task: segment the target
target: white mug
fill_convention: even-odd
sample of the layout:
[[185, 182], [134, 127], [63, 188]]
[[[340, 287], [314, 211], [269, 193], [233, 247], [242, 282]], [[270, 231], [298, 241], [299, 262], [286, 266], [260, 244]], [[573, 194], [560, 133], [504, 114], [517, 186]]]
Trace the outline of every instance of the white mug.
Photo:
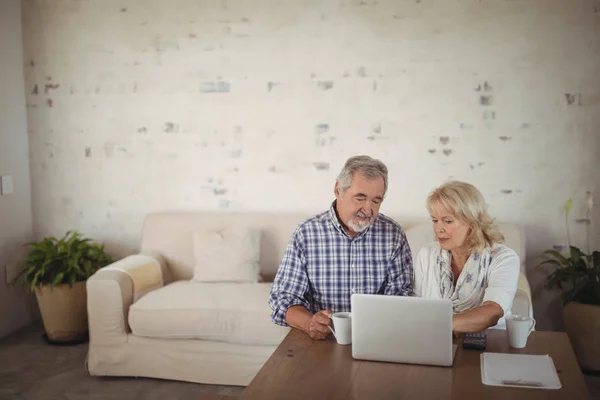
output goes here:
[[507, 332], [509, 345], [514, 348], [524, 348], [526, 345], [528, 337], [533, 330], [536, 323], [535, 319], [528, 317], [517, 315], [511, 315], [506, 317]]
[[338, 312], [331, 315], [330, 319], [331, 318], [333, 322], [333, 329], [330, 325], [329, 328], [332, 332], [338, 343], [339, 344], [344, 345], [351, 344], [352, 340], [351, 321], [351, 312]]

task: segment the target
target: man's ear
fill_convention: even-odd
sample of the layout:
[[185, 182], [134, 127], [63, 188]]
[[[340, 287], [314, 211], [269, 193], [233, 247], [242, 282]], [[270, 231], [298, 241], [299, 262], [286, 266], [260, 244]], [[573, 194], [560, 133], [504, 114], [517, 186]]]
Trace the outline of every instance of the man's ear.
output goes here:
[[337, 198], [339, 198], [340, 194], [339, 186], [339, 182], [337, 180], [334, 187], [334, 196]]

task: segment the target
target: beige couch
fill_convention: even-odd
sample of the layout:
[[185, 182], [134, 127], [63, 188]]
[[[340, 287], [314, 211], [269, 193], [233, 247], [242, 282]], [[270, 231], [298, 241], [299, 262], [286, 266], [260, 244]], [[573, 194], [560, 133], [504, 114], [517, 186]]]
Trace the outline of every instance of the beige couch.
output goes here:
[[[170, 212], [150, 214], [146, 217], [143, 228], [140, 253], [159, 261], [164, 284], [134, 301], [134, 287], [131, 274], [125, 273], [130, 266], [143, 262], [145, 258], [139, 255], [131, 256], [97, 272], [87, 281], [90, 341], [87, 365], [90, 374], [101, 376], [132, 376], [160, 378], [212, 384], [248, 385], [290, 329], [271, 324], [268, 302], [270, 286], [288, 241], [296, 226], [310, 215], [301, 214], [218, 213]], [[264, 283], [204, 283], [191, 281], [195, 261], [192, 243], [193, 232], [199, 229], [222, 229], [236, 224], [253, 226], [261, 229], [260, 267]], [[431, 223], [415, 224], [403, 224], [415, 256], [420, 246], [430, 240]], [[525, 261], [523, 236], [517, 226], [506, 225], [502, 227], [508, 242]], [[522, 277], [520, 283], [524, 300], [520, 305], [528, 309], [530, 294], [526, 280]]]

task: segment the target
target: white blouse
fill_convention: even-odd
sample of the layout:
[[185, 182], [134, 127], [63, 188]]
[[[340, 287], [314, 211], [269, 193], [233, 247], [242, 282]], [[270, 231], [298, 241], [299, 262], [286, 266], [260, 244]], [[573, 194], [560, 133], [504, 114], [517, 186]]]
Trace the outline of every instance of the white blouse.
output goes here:
[[[482, 293], [478, 306], [487, 301], [492, 301], [500, 305], [504, 311], [504, 315], [510, 313], [514, 297], [516, 293], [520, 268], [520, 260], [515, 251], [502, 244], [496, 244], [492, 247], [491, 254], [492, 258], [487, 273], [485, 281], [485, 289]], [[440, 244], [436, 241], [426, 245], [420, 250], [414, 270], [414, 276], [413, 289], [416, 296], [431, 298], [442, 298], [437, 276], [440, 272], [436, 266], [436, 258], [440, 251]], [[505, 326], [504, 316], [498, 323], [495, 328], [501, 328]]]

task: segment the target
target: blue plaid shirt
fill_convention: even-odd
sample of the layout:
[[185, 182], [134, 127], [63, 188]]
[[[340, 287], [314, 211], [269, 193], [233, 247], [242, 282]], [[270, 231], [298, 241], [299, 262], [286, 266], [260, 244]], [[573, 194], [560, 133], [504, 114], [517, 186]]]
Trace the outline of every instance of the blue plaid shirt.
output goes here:
[[335, 312], [350, 311], [351, 305], [350, 297], [354, 293], [377, 294], [411, 296], [413, 272], [411, 252], [404, 231], [396, 222], [382, 214], [378, 215], [369, 228], [352, 238], [345, 232], [337, 217], [334, 202], [328, 211], [307, 220], [296, 229], [289, 242], [279, 267], [271, 290], [269, 304], [272, 310], [271, 318], [275, 324], [286, 326], [285, 316], [289, 306], [302, 305], [312, 313], [327, 309]]

